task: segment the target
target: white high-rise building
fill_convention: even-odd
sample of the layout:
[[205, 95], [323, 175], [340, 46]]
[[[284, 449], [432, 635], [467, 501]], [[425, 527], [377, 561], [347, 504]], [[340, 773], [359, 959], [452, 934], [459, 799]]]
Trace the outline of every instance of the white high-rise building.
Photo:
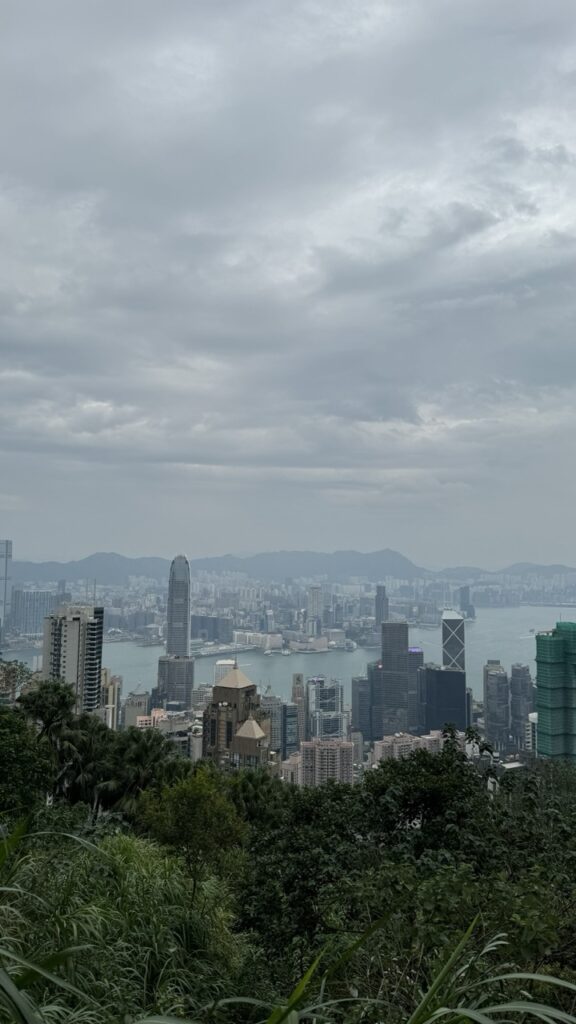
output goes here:
[[305, 786], [321, 786], [331, 780], [344, 783], [352, 784], [353, 778], [354, 746], [352, 742], [340, 739], [315, 739], [301, 744], [299, 754], [301, 767], [300, 768], [299, 784]]
[[167, 613], [167, 631], [166, 654], [169, 656], [190, 657], [190, 635], [191, 631], [190, 568], [186, 555], [177, 555], [171, 563], [169, 581]]
[[61, 680], [71, 686], [76, 696], [76, 713], [96, 712], [101, 706], [103, 624], [103, 607], [69, 606], [58, 610], [44, 620], [43, 666], [42, 673], [45, 680]]
[[459, 612], [452, 610], [445, 610], [442, 615], [442, 639], [443, 667], [465, 671], [465, 625], [463, 616]]
[[309, 636], [317, 636], [321, 634], [322, 630], [323, 598], [323, 594], [322, 587], [317, 585], [308, 587], [307, 598], [307, 631]]
[[0, 640], [2, 640], [9, 622], [11, 609], [12, 575], [12, 540], [0, 540]]

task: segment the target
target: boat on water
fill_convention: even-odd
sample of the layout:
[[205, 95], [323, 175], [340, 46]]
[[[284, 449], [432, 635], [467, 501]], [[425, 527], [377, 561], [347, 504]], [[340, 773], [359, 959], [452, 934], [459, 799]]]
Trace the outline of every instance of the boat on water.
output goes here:
[[284, 650], [281, 651], [282, 656], [287, 657], [287, 656], [291, 656], [292, 652], [289, 650], [284, 649]]

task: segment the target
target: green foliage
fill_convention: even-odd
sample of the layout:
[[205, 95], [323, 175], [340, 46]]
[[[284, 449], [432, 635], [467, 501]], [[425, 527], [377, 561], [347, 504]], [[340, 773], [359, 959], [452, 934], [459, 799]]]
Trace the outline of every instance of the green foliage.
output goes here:
[[145, 793], [140, 803], [140, 819], [153, 838], [170, 847], [182, 856], [194, 883], [194, 891], [209, 864], [214, 870], [227, 852], [240, 844], [244, 831], [242, 823], [233, 805], [223, 792], [221, 780], [211, 770], [201, 767], [195, 773], [170, 786], [165, 786], [160, 790]]
[[27, 813], [39, 802], [50, 787], [52, 767], [50, 759], [38, 745], [34, 731], [24, 718], [11, 708], [0, 706], [0, 814], [18, 814]]
[[[540, 764], [504, 778], [494, 796], [488, 793], [486, 776], [465, 758], [451, 734], [441, 755], [418, 751], [405, 761], [381, 763], [357, 786], [330, 785], [321, 789], [296, 789], [258, 771], [222, 774], [210, 764], [191, 765], [155, 730], [112, 733], [94, 717], [73, 715], [70, 690], [51, 683], [20, 700], [18, 711], [0, 707], [0, 809], [9, 814], [32, 811], [32, 832], [0, 844], [0, 1017], [36, 1024], [39, 1007], [44, 1022], [134, 1020], [144, 1015], [168, 1014], [224, 1024], [304, 1019], [423, 1024], [445, 1017], [485, 1024], [535, 1013], [546, 1024], [571, 1024], [576, 1002], [576, 882], [576, 768], [565, 764]], [[556, 975], [567, 984], [550, 986], [546, 980]], [[475, 918], [474, 932], [460, 943]], [[499, 976], [488, 984], [488, 968]]]

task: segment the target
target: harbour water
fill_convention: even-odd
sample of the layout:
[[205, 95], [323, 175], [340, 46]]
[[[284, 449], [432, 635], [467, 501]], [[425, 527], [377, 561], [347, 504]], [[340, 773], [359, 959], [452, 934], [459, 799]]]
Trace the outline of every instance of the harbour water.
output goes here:
[[[576, 609], [547, 607], [522, 606], [502, 609], [478, 609], [476, 621], [466, 622], [466, 649], [467, 683], [479, 699], [482, 695], [482, 668], [488, 658], [499, 659], [508, 672], [514, 661], [529, 664], [534, 677], [536, 640], [531, 630], [549, 629], [560, 619], [576, 619]], [[364, 674], [367, 662], [378, 659], [378, 649], [358, 649], [352, 652], [336, 651], [313, 654], [292, 654], [289, 658], [278, 655], [268, 656], [256, 650], [241, 653], [238, 657], [239, 666], [263, 691], [268, 685], [274, 694], [290, 699], [292, 673], [301, 672], [306, 676], [319, 675], [336, 678], [344, 684], [346, 697], [349, 702], [352, 677]], [[142, 647], [135, 643], [109, 643], [104, 645], [103, 663], [114, 673], [123, 676], [123, 694], [136, 690], [150, 690], [155, 683], [158, 659], [162, 651], [162, 647]], [[425, 661], [441, 662], [441, 629], [410, 627], [410, 644], [423, 647]], [[195, 685], [213, 682], [215, 660], [223, 655], [198, 659], [195, 668]], [[39, 652], [36, 648], [5, 651], [5, 658], [21, 660], [31, 665]]]

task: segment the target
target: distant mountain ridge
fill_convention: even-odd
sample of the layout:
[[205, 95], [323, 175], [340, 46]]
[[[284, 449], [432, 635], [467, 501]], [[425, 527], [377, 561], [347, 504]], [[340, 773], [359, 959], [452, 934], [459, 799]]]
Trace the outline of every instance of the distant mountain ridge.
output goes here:
[[[432, 571], [418, 566], [400, 553], [389, 548], [374, 552], [340, 551], [329, 553], [301, 551], [282, 551], [262, 553], [246, 557], [227, 555], [191, 560], [191, 571], [240, 572], [257, 579], [282, 581], [287, 578], [324, 577], [332, 581], [342, 581], [355, 576], [376, 583], [387, 576], [409, 580], [426, 577], [441, 577], [454, 581], [467, 581], [483, 577], [506, 575], [525, 576], [535, 573], [542, 576], [576, 573], [576, 569], [560, 565], [543, 566], [530, 563], [519, 563], [495, 572], [468, 566]], [[99, 552], [80, 560], [67, 562], [30, 562], [14, 561], [13, 566], [13, 583], [52, 583], [61, 579], [71, 582], [96, 580], [101, 585], [121, 585], [126, 583], [129, 576], [143, 576], [158, 580], [168, 579], [170, 560], [159, 557], [129, 558], [119, 554]]]

